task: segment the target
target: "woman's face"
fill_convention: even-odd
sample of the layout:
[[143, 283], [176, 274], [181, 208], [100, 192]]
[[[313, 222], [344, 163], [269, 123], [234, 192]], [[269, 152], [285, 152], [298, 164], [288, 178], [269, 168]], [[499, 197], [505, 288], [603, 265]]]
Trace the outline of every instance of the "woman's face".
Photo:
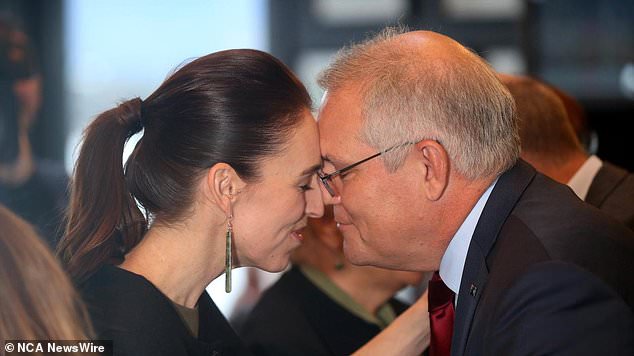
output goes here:
[[287, 267], [291, 252], [301, 244], [303, 238], [298, 232], [307, 224], [307, 217], [321, 217], [323, 213], [323, 203], [315, 172], [321, 165], [318, 134], [316, 122], [308, 110], [306, 110], [302, 122], [292, 135], [285, 149], [279, 155], [264, 160], [260, 166], [262, 179], [258, 182], [249, 184], [239, 193], [239, 197], [233, 208], [233, 223], [235, 248], [238, 266], [251, 266], [272, 272], [280, 271]]

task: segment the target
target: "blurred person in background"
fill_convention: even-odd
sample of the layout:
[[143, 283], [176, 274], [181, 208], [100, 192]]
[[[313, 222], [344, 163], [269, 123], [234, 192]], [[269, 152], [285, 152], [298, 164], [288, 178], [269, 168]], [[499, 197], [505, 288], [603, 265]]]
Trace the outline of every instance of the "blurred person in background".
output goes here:
[[562, 90], [548, 83], [543, 82], [541, 83], [553, 90], [562, 102], [564, 106], [569, 121], [584, 150], [590, 155], [595, 154], [598, 149], [598, 136], [596, 131], [592, 129], [584, 108], [576, 99]]
[[0, 204], [0, 344], [7, 340], [85, 340], [94, 336], [86, 310], [70, 280], [47, 246], [41, 241], [32, 227], [5, 207]]
[[[255, 355], [349, 355], [371, 339], [392, 322], [408, 306], [392, 297], [400, 290], [409, 285], [418, 285], [423, 277], [422, 273], [382, 269], [369, 266], [355, 266], [345, 259], [343, 252], [343, 240], [334, 220], [331, 207], [326, 207], [323, 218], [309, 218], [307, 227], [302, 231], [303, 243], [292, 255], [293, 267], [265, 292], [245, 322], [241, 335]], [[428, 296], [424, 295], [418, 303], [426, 304]], [[424, 321], [419, 327], [425, 327]]]
[[[311, 100], [304, 86], [286, 66], [270, 55], [257, 50], [227, 50], [201, 57], [181, 67], [168, 78], [146, 99], [135, 98], [99, 115], [86, 129], [73, 176], [67, 230], [57, 250], [73, 280], [80, 286], [99, 337], [114, 340], [115, 355], [198, 355], [221, 354], [236, 355], [249, 353], [204, 289], [212, 281], [224, 272], [227, 292], [231, 291], [231, 271], [233, 267], [250, 266], [273, 272], [283, 271], [289, 263], [291, 252], [302, 243], [300, 232], [309, 217], [317, 218], [323, 215], [322, 196], [317, 184], [316, 170], [321, 166], [316, 122], [311, 113]], [[368, 354], [388, 349], [403, 353], [419, 349], [424, 335], [410, 325], [422, 323], [426, 315], [418, 311], [386, 331], [366, 347]], [[143, 134], [124, 166], [122, 156], [126, 141], [142, 129]]]
[[265, 287], [263, 287], [261, 279], [261, 274], [266, 272], [255, 268], [248, 268], [247, 273], [246, 289], [240, 294], [235, 303], [229, 317], [229, 322], [239, 335], [244, 324], [253, 308], [259, 300]]
[[41, 78], [38, 72], [32, 47], [26, 34], [5, 18], [0, 18], [0, 202], [36, 227], [39, 233], [53, 248], [61, 236], [63, 212], [68, 201], [66, 191], [67, 177], [62, 164], [53, 161], [38, 158], [33, 151], [29, 131], [37, 117], [41, 102]]
[[508, 88], [515, 99], [519, 120], [519, 131], [521, 143], [521, 157], [547, 176], [563, 184], [567, 184], [579, 198], [596, 207], [634, 230], [634, 175], [626, 170], [587, 153], [582, 146], [567, 113], [566, 107], [558, 94], [548, 86], [531, 77], [501, 74], [500, 78]]

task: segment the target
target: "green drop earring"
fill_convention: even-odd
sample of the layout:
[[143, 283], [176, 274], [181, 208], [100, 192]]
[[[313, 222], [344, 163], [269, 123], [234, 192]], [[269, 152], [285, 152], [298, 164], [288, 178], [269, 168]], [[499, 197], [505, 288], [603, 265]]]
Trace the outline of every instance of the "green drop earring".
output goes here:
[[231, 275], [232, 263], [232, 245], [233, 231], [232, 220], [233, 216], [230, 206], [230, 213], [228, 217], [227, 231], [226, 234], [226, 247], [225, 270], [225, 289], [226, 293], [230, 293], [232, 289], [232, 279]]

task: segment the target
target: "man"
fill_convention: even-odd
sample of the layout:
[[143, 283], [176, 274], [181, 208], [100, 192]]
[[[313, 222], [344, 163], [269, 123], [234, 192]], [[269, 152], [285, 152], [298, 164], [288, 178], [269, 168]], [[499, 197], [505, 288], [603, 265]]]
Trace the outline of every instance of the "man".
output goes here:
[[431, 355], [605, 354], [630, 356], [634, 350], [634, 237], [630, 230], [606, 218], [576, 198], [569, 189], [540, 174], [518, 157], [520, 149], [513, 99], [488, 65], [455, 41], [434, 32], [386, 33], [343, 51], [319, 79], [326, 93], [319, 115], [320, 142], [324, 164], [320, 177], [326, 203], [334, 205], [334, 215], [344, 237], [344, 252], [353, 263], [416, 271], [439, 270], [430, 284]]
[[564, 105], [556, 92], [534, 79], [521, 76], [500, 75], [500, 78], [510, 91], [515, 100], [519, 119], [519, 131], [522, 144], [521, 157], [535, 167], [538, 171], [563, 184], [568, 184], [579, 198], [597, 207], [634, 230], [634, 175], [624, 169], [603, 161], [594, 155], [588, 155], [582, 147], [571, 124]]

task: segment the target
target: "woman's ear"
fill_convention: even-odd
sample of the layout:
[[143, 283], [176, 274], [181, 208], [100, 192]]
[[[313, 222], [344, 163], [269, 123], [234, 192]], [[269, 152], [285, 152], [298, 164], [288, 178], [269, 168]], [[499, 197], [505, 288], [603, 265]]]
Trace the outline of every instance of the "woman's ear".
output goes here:
[[232, 213], [231, 208], [232, 204], [235, 200], [237, 195], [245, 185], [244, 181], [240, 178], [235, 170], [229, 165], [225, 163], [217, 163], [208, 170], [206, 182], [207, 189], [213, 202], [229, 217]]
[[448, 184], [449, 180], [450, 163], [448, 153], [440, 143], [435, 140], [424, 140], [416, 143], [416, 148], [419, 152], [420, 163], [424, 166], [425, 170], [422, 179], [424, 179], [424, 192], [428, 200], [435, 201], [441, 198]]

